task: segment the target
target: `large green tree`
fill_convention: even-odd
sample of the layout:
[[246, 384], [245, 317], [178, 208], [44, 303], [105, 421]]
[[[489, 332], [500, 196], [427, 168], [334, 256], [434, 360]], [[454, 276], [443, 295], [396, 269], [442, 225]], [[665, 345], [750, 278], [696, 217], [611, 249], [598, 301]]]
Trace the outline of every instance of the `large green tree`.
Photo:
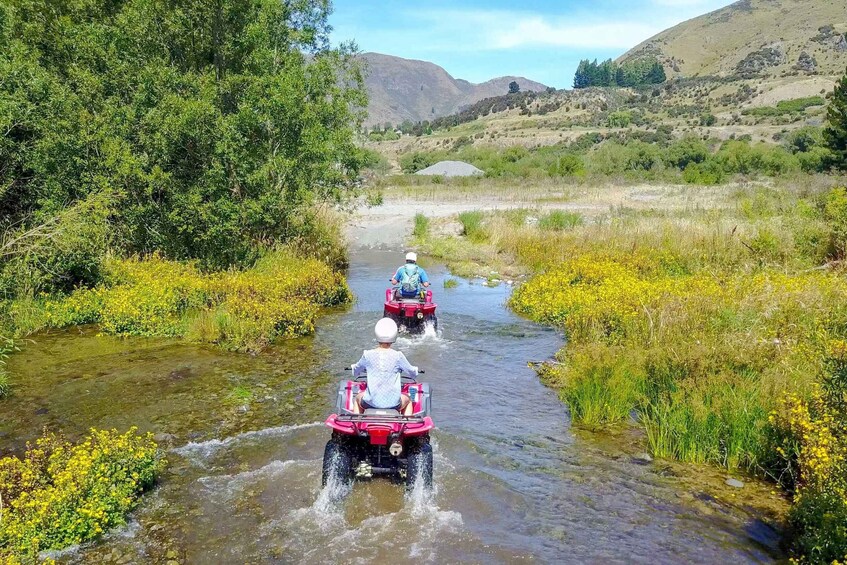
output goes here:
[[298, 234], [309, 216], [303, 212], [316, 200], [344, 200], [356, 176], [362, 157], [353, 140], [366, 103], [361, 76], [352, 46], [332, 50], [328, 43], [330, 0], [0, 0], [0, 230], [31, 228], [94, 196], [107, 195], [112, 242], [128, 252], [160, 251], [173, 258], [198, 258], [211, 267], [249, 260], [258, 245], [283, 241]]
[[837, 85], [830, 97], [827, 113], [827, 126], [824, 131], [824, 141], [831, 153], [831, 163], [833, 167], [842, 170], [847, 170], [847, 73]]

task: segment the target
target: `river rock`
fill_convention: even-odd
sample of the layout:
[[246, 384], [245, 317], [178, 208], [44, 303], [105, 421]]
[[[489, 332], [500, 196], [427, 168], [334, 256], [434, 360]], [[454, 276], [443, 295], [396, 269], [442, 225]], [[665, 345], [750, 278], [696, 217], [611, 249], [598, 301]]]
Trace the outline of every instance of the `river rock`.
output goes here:
[[644, 452], [633, 456], [632, 460], [634, 463], [643, 465], [652, 462], [653, 460], [652, 456], [648, 453]]
[[158, 432], [153, 437], [154, 441], [158, 443], [170, 444], [175, 440], [175, 436], [172, 434], [162, 432]]
[[725, 482], [725, 484], [731, 487], [736, 488], [743, 488], [745, 484], [741, 481], [737, 479], [732, 478], [728, 478]]

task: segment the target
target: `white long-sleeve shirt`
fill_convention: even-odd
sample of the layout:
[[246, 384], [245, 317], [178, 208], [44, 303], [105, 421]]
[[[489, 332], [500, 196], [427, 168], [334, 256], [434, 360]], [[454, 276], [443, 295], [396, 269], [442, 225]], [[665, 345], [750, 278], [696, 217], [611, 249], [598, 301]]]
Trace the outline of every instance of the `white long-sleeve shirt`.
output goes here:
[[411, 377], [416, 377], [418, 373], [418, 368], [410, 364], [403, 353], [389, 348], [377, 348], [364, 351], [360, 360], [351, 367], [354, 377], [367, 373], [367, 388], [363, 397], [364, 402], [376, 408], [393, 408], [399, 406], [401, 402], [401, 373]]

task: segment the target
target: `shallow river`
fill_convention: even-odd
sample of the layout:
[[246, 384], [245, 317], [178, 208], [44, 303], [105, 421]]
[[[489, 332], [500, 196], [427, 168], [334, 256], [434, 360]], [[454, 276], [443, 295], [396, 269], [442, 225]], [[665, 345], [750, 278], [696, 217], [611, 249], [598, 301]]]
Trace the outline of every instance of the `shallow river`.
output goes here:
[[259, 356], [235, 355], [166, 340], [120, 339], [78, 330], [40, 337], [10, 361], [18, 381], [14, 396], [1, 404], [0, 452], [18, 451], [47, 424], [77, 438], [89, 427], [138, 427], [157, 433], [170, 465], [157, 489], [146, 496], [127, 527], [112, 533], [101, 543], [60, 553], [57, 560], [68, 563], [135, 562], [224, 563], [363, 563], [410, 558], [430, 563], [461, 562], [770, 562], [772, 533], [732, 512], [701, 513], [687, 504], [660, 467], [626, 457], [616, 457], [570, 432], [567, 411], [552, 391], [542, 386], [526, 361], [548, 359], [563, 343], [558, 334], [522, 320], [503, 308], [509, 287], [490, 288], [463, 282], [455, 289], [442, 289], [444, 270], [430, 271], [439, 307], [441, 334], [399, 340], [398, 345], [414, 364], [424, 367], [433, 392], [436, 491], [405, 496], [402, 487], [383, 480], [357, 484], [347, 497], [336, 503], [320, 489], [320, 460], [329, 432], [321, 422], [330, 413], [339, 369], [358, 359], [361, 350], [372, 345], [371, 327], [381, 313], [383, 292], [399, 254], [372, 250], [355, 252], [348, 279], [359, 301], [351, 308], [323, 317], [317, 337], [289, 342]]

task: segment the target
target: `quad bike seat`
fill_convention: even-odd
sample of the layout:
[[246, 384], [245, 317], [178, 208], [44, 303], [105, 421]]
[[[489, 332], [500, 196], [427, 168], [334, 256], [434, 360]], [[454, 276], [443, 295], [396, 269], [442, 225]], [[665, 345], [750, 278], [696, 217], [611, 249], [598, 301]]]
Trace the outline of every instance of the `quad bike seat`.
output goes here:
[[372, 408], [366, 409], [363, 413], [364, 415], [383, 416], [395, 416], [400, 414], [399, 410], [389, 408], [387, 409], [379, 409]]

